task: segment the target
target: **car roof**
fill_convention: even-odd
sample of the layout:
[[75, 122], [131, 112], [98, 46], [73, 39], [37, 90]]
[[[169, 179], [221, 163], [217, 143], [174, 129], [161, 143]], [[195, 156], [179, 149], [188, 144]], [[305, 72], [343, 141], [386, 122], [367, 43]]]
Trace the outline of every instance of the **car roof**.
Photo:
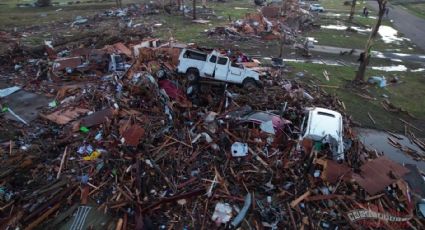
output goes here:
[[335, 111], [323, 108], [316, 107], [314, 108], [308, 108], [310, 117], [307, 131], [308, 135], [317, 139], [321, 138], [327, 135], [330, 135], [338, 140], [341, 134], [343, 133], [339, 133], [342, 131], [342, 127], [340, 127], [340, 121], [342, 117], [340, 113]]
[[262, 111], [253, 111], [243, 116], [247, 119], [256, 120], [264, 122], [266, 122], [272, 119], [272, 117], [277, 117], [279, 116], [268, 112]]

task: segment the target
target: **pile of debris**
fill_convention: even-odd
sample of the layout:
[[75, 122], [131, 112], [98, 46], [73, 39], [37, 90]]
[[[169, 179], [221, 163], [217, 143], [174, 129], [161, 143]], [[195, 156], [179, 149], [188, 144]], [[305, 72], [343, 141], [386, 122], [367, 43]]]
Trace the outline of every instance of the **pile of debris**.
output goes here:
[[231, 25], [228, 27], [217, 27], [208, 31], [208, 36], [216, 35], [225, 36], [232, 39], [242, 39], [246, 38], [246, 35], [253, 37], [258, 37], [265, 40], [270, 40], [281, 39], [285, 35], [285, 41], [290, 44], [294, 41], [296, 36], [300, 30], [305, 30], [313, 26], [314, 19], [310, 12], [299, 7], [298, 1], [293, 2], [289, 1], [285, 1], [288, 3], [283, 6], [277, 6], [271, 5], [262, 7], [260, 12], [246, 14], [246, 18], [237, 20]]
[[[314, 228], [319, 225], [323, 229], [403, 226], [424, 229], [424, 220], [415, 215], [414, 203], [418, 203], [417, 214], [424, 215], [423, 205], [418, 198], [422, 184], [405, 182], [421, 176], [417, 170], [406, 168], [374, 152], [366, 150], [357, 139], [351, 128], [350, 117], [344, 113], [344, 104], [338, 99], [323, 92], [320, 88], [286, 80], [283, 69], [263, 68], [268, 74], [263, 88], [250, 91], [231, 85], [191, 82], [174, 72], [182, 46], [170, 43], [158, 47], [150, 40], [131, 46], [127, 44], [115, 44], [99, 50], [91, 49], [70, 50], [68, 57], [82, 59], [87, 65], [75, 64], [79, 77], [74, 79], [75, 71], [66, 70], [69, 66], [58, 53], [51, 50], [52, 65], [48, 64], [46, 74], [56, 75], [52, 82], [30, 68], [34, 63], [22, 67], [7, 83], [21, 86], [0, 89], [0, 96], [3, 122], [0, 126], [0, 152], [2, 156], [0, 170], [1, 186], [0, 191], [1, 221], [4, 228], [55, 229], [66, 226], [75, 229], [212, 229], [218, 226], [250, 228]], [[335, 118], [342, 113], [338, 145], [346, 152], [335, 159], [333, 138], [314, 139], [306, 136], [312, 121], [305, 117], [309, 107], [322, 107], [338, 111], [320, 110], [323, 115]], [[34, 97], [46, 97], [45, 106], [31, 106], [26, 100], [30, 90], [44, 95], [30, 94]], [[109, 55], [108, 64], [91, 57], [99, 53]], [[115, 68], [104, 69], [115, 62]]]

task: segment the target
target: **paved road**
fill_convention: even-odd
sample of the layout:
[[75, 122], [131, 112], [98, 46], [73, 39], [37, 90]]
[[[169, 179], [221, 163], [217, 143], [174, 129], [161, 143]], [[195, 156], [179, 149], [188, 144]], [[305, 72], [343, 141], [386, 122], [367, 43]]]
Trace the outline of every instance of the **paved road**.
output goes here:
[[[393, 5], [389, 4], [389, 19], [393, 19], [393, 23], [396, 29], [402, 33], [420, 48], [425, 51], [425, 20], [418, 17], [412, 14], [405, 9], [398, 5]], [[378, 10], [378, 5], [375, 0], [371, 1], [369, 0], [368, 5], [377, 12]]]

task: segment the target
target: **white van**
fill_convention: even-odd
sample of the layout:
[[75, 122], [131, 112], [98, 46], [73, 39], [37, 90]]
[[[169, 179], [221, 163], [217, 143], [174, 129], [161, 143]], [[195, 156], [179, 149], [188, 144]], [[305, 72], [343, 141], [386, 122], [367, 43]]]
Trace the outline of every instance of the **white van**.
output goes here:
[[339, 112], [323, 108], [315, 107], [313, 108], [306, 108], [306, 111], [301, 128], [301, 137], [310, 139], [317, 142], [329, 143], [333, 154], [333, 159], [339, 161], [343, 161], [344, 159], [343, 125], [342, 116]]

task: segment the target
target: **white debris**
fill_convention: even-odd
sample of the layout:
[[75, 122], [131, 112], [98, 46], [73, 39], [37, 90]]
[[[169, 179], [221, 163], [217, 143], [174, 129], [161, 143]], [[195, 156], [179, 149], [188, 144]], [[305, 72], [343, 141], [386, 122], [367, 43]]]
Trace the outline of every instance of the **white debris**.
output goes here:
[[388, 72], [402, 72], [407, 71], [407, 67], [403, 65], [394, 65], [392, 66], [386, 66], [372, 67], [372, 69], [377, 70], [385, 71]]
[[275, 134], [274, 125], [273, 127], [273, 122], [271, 119], [270, 121], [264, 122], [260, 124], [260, 129], [265, 132], [271, 134]]
[[248, 145], [247, 143], [235, 142], [231, 147], [231, 152], [233, 157], [243, 157], [247, 155], [248, 151]]
[[13, 87], [6, 88], [4, 89], [0, 89], [0, 98], [2, 98], [10, 95], [17, 91], [19, 91], [21, 88], [17, 86], [13, 86]]
[[232, 210], [231, 206], [227, 203], [217, 203], [215, 207], [214, 214], [213, 212], [212, 220], [216, 222], [217, 225], [221, 225], [220, 224], [229, 222], [232, 216]]
[[409, 39], [401, 37], [398, 36], [398, 31], [393, 28], [389, 26], [381, 25], [379, 28], [378, 32], [382, 38], [382, 39], [384, 42], [385, 43], [396, 43], [405, 40], [409, 40]]

